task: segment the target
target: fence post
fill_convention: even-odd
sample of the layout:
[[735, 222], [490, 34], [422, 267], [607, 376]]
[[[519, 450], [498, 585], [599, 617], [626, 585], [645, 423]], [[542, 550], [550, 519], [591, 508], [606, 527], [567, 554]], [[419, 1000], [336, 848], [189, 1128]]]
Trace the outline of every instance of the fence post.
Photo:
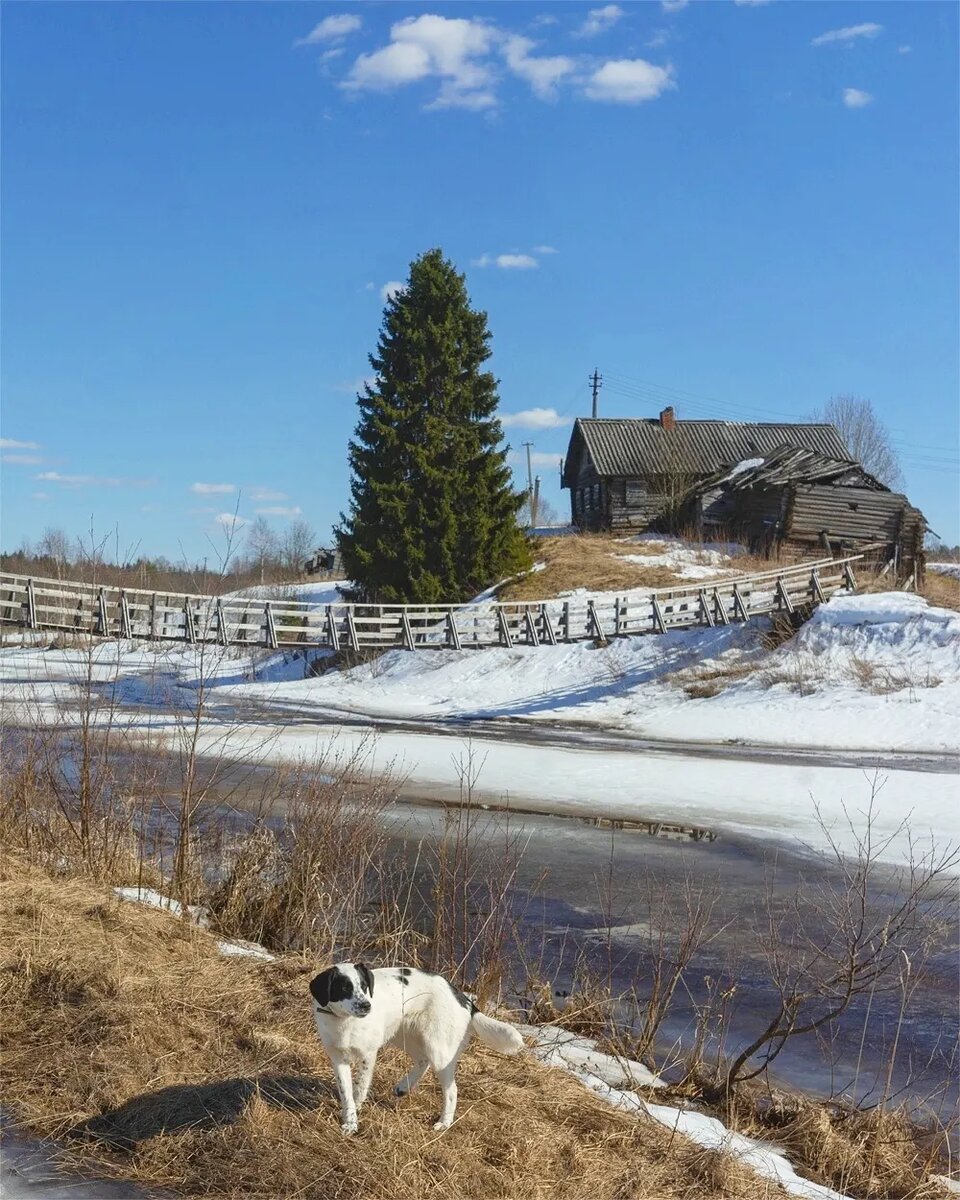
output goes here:
[[776, 594], [784, 610], [789, 614], [794, 614], [794, 607], [784, 585], [782, 576], [778, 576], [777, 581]]
[[222, 598], [218, 597], [216, 603], [216, 609], [218, 628], [218, 637], [221, 645], [225, 647], [229, 644], [229, 635], [225, 613]]
[[27, 599], [26, 603], [27, 613], [27, 628], [34, 631], [37, 627], [37, 621], [35, 595], [34, 584], [32, 578], [27, 580]]
[[607, 645], [607, 639], [597, 616], [594, 601], [590, 598], [587, 602], [588, 616], [588, 630], [592, 630], [596, 639], [602, 643]]
[[749, 615], [741, 593], [736, 583], [733, 588], [734, 604], [734, 611], [735, 619], [738, 615], [742, 621], [747, 621]]
[[850, 563], [846, 562], [844, 565], [844, 580], [849, 590], [855, 591], [857, 587], [856, 579]]
[[411, 651], [415, 651], [416, 647], [412, 631], [406, 609], [401, 610], [401, 625], [404, 648]]
[[191, 645], [196, 643], [196, 631], [193, 613], [191, 608], [189, 599], [186, 599], [184, 606], [185, 629], [187, 640]]
[[271, 602], [267, 601], [265, 605], [266, 641], [269, 648], [278, 649], [278, 642], [274, 617], [271, 606]]
[[498, 621], [498, 629], [500, 644], [508, 648], [512, 647], [512, 638], [510, 633], [509, 626], [502, 608], [498, 607], [497, 611]]
[[460, 635], [452, 611], [448, 611], [446, 618], [445, 640], [447, 645], [451, 646], [457, 650], [462, 650], [462, 645]]
[[108, 637], [108, 618], [105, 591], [101, 586], [98, 593], [98, 611], [97, 630], [100, 636]]
[[541, 614], [543, 638], [548, 644], [556, 646], [557, 642], [556, 636], [551, 623], [546, 603], [541, 605]]
[[535, 646], [539, 644], [539, 640], [534, 619], [528, 606], [524, 613], [524, 621], [526, 632], [527, 644]]
[[327, 637], [330, 647], [334, 652], [338, 652], [340, 648], [339, 637], [336, 620], [333, 611], [333, 606], [328, 604], [326, 607], [326, 631]]
[[132, 638], [130, 615], [128, 603], [125, 590], [121, 589], [119, 595], [120, 623], [120, 633], [123, 638], [129, 640]]
[[817, 569], [813, 568], [811, 572], [811, 579], [810, 584], [813, 602], [816, 604], [825, 602], [825, 597]]
[[709, 607], [705, 592], [702, 588], [699, 592], [699, 599], [700, 611], [703, 623], [710, 627], [714, 627], [714, 620]]
[[715, 616], [720, 624], [725, 625], [729, 625], [729, 619], [725, 609], [725, 605], [720, 595], [718, 588], [714, 588], [713, 593], [715, 608]]
[[350, 646], [352, 650], [358, 652], [360, 648], [353, 613], [353, 605], [347, 606], [346, 617], [346, 622]]
[[563, 635], [564, 642], [571, 642], [570, 619], [570, 601], [565, 601], [563, 605], [562, 617]]

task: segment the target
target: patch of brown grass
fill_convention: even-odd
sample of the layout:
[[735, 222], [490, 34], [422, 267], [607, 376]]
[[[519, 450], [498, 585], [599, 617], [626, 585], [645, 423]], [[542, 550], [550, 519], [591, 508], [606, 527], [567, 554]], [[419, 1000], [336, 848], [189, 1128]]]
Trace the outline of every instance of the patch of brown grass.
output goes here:
[[54, 880], [8, 855], [0, 893], [0, 987], [3, 997], [5, 1046], [0, 1071], [4, 1099], [35, 1132], [69, 1139], [73, 1155], [107, 1174], [191, 1196], [246, 1197], [318, 1196], [395, 1200], [396, 1196], [443, 1200], [581, 1200], [626, 1200], [735, 1197], [752, 1200], [783, 1194], [736, 1161], [697, 1148], [658, 1125], [616, 1112], [564, 1073], [544, 1068], [528, 1054], [507, 1059], [473, 1047], [461, 1062], [459, 1120], [442, 1136], [430, 1128], [438, 1097], [430, 1081], [404, 1101], [393, 1101], [389, 1087], [403, 1069], [399, 1054], [385, 1051], [357, 1138], [342, 1138], [330, 1070], [311, 1022], [305, 984], [314, 966], [298, 957], [271, 962], [219, 957], [206, 933], [161, 913], [118, 902], [107, 889], [79, 879]]
[[960, 580], [940, 573], [927, 570], [924, 576], [924, 581], [921, 592], [931, 605], [960, 611]]
[[534, 549], [537, 560], [547, 563], [543, 570], [528, 573], [506, 583], [499, 591], [498, 598], [505, 601], [520, 601], [548, 599], [578, 588], [586, 588], [594, 592], [670, 587], [681, 582], [675, 572], [661, 565], [645, 567], [641, 564], [626, 561], [621, 555], [652, 553], [656, 550], [645, 551], [643, 543], [627, 544], [610, 535], [598, 534], [583, 534], [563, 537], [538, 539]]

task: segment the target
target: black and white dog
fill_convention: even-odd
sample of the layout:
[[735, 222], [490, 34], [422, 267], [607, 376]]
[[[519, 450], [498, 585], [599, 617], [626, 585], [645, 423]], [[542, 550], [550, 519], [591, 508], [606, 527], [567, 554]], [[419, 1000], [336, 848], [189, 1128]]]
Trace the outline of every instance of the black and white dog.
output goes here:
[[509, 1025], [481, 1014], [469, 998], [440, 976], [410, 967], [370, 969], [363, 964], [340, 963], [319, 974], [309, 983], [318, 1034], [332, 1062], [341, 1100], [342, 1131], [346, 1134], [357, 1132], [357, 1111], [368, 1095], [378, 1052], [386, 1044], [402, 1049], [413, 1061], [413, 1068], [395, 1086], [396, 1095], [406, 1095], [430, 1067], [442, 1088], [442, 1112], [433, 1129], [446, 1130], [453, 1122], [457, 1103], [456, 1068], [459, 1057], [474, 1035], [485, 1045], [504, 1054], [515, 1054], [525, 1046], [520, 1033]]

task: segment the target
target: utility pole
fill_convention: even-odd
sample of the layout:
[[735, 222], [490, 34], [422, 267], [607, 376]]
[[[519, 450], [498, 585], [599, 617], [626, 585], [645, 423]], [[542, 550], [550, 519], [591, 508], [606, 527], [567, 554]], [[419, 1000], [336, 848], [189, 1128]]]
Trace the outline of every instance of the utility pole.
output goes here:
[[602, 377], [596, 368], [589, 380], [592, 386], [592, 417], [597, 419], [598, 413], [598, 394], [603, 382]]
[[533, 524], [534, 496], [534, 488], [532, 470], [532, 464], [531, 451], [534, 444], [532, 441], [527, 441], [521, 444], [526, 448], [528, 475], [528, 499], [531, 521], [531, 525]]

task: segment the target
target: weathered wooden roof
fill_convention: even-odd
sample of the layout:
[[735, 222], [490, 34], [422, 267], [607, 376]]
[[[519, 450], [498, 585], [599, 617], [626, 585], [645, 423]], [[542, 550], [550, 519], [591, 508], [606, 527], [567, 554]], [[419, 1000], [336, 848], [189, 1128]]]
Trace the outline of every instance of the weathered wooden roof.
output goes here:
[[564, 468], [563, 485], [572, 486], [579, 468], [581, 455], [587, 454], [599, 477], [641, 478], [653, 475], [710, 475], [750, 458], [767, 455], [785, 443], [810, 449], [832, 458], [849, 460], [849, 454], [837, 429], [829, 423], [752, 423], [711, 420], [676, 420], [671, 428], [665, 428], [658, 419], [581, 418], [575, 422]]
[[835, 458], [806, 447], [783, 443], [754, 465], [733, 470], [715, 481], [715, 485], [734, 490], [740, 490], [758, 485], [776, 486], [788, 483], [831, 483], [871, 488], [884, 491], [890, 490], [866, 471], [861, 464], [847, 457]]

